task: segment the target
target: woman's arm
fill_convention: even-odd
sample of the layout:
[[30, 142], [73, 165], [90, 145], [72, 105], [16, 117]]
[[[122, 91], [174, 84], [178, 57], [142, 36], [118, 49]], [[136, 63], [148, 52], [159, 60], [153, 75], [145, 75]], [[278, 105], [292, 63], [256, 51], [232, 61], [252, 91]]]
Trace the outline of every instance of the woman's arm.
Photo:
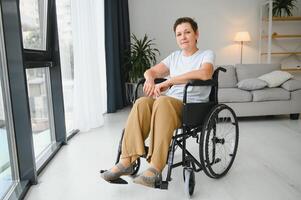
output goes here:
[[191, 71], [178, 76], [173, 77], [168, 80], [168, 82], [170, 86], [180, 84], [184, 84], [188, 82], [188, 81], [192, 79], [207, 80], [212, 78], [213, 72], [213, 65], [210, 63], [203, 63], [200, 69]]
[[144, 84], [143, 89], [144, 93], [148, 96], [153, 96], [153, 92], [155, 87], [155, 82], [153, 81], [157, 78], [161, 78], [165, 77], [169, 75], [169, 70], [162, 62], [158, 64], [145, 71], [144, 76], [146, 80]]
[[165, 91], [167, 89], [173, 85], [184, 84], [186, 84], [189, 80], [193, 79], [206, 80], [211, 79], [213, 74], [213, 65], [210, 63], [203, 63], [200, 69], [191, 71], [178, 76], [173, 77], [159, 84], [155, 85], [154, 94], [156, 96], [160, 96], [161, 92]]

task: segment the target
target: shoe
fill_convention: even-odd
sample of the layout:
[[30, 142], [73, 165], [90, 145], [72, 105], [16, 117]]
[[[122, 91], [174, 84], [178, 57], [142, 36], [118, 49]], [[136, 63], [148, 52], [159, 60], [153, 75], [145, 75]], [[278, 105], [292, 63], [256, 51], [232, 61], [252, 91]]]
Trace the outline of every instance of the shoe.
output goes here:
[[154, 168], [152, 167], [151, 167], [147, 169], [147, 171], [151, 171], [154, 175], [155, 176], [146, 176], [142, 174], [138, 176], [135, 178], [134, 178], [133, 182], [137, 184], [140, 184], [145, 186], [154, 188], [156, 187], [156, 183], [163, 181], [162, 180], [162, 176], [161, 172], [160, 172]]
[[120, 170], [116, 172], [112, 172], [111, 170], [102, 171], [101, 173], [101, 177], [105, 180], [109, 182], [112, 181], [116, 180], [120, 178], [120, 176], [127, 175], [131, 175], [134, 171], [134, 166], [132, 163], [130, 166], [126, 167], [124, 167], [124, 165], [120, 163], [119, 163], [115, 166]]

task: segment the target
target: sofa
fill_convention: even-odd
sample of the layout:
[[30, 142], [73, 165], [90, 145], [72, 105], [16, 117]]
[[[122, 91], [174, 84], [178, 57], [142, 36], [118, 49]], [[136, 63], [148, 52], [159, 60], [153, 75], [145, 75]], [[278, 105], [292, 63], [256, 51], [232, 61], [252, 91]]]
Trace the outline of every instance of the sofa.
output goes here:
[[278, 115], [289, 114], [291, 119], [298, 119], [301, 111], [301, 81], [295, 80], [291, 78], [277, 87], [265, 87], [261, 89], [250, 90], [246, 90], [238, 88], [238, 84], [247, 79], [256, 79], [265, 74], [280, 70], [281, 66], [278, 64], [236, 64], [238, 65], [220, 66], [227, 69], [226, 73], [220, 72], [219, 75], [219, 80], [218, 99], [219, 103], [224, 103], [231, 107], [235, 112], [238, 117], [253, 116]]

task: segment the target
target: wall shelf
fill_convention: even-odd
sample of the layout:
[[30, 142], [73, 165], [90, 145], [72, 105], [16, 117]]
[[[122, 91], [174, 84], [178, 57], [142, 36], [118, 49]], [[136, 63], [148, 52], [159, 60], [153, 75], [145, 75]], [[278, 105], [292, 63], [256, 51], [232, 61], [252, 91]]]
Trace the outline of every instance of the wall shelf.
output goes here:
[[301, 68], [299, 67], [300, 68], [295, 67], [297, 68], [281, 68], [282, 71], [293, 72], [301, 72]]
[[281, 34], [273, 33], [272, 36], [273, 39], [284, 38], [301, 38], [301, 34]]
[[288, 16], [286, 17], [272, 17], [272, 21], [301, 21], [301, 16]]
[[[287, 16], [285, 17], [272, 17], [272, 21], [301, 21], [301, 16]], [[262, 18], [263, 21], [269, 21], [269, 18], [267, 17]]]
[[279, 63], [283, 66], [301, 66], [301, 61], [300, 57], [301, 53], [301, 16], [294, 16], [278, 17], [272, 16], [273, 4], [273, 0], [268, 0], [263, 2], [261, 6], [260, 15], [259, 50], [258, 59], [260, 63]]
[[[294, 54], [297, 55], [301, 54], [301, 52], [271, 52], [271, 55], [290, 55]], [[268, 53], [264, 52], [265, 53], [261, 53], [261, 55], [268, 55]]]
[[[277, 34], [272, 34], [272, 38], [275, 39], [301, 39], [301, 35], [297, 34], [279, 34], [275, 33]], [[268, 37], [268, 35], [266, 35], [262, 36], [263, 39], [267, 39]]]

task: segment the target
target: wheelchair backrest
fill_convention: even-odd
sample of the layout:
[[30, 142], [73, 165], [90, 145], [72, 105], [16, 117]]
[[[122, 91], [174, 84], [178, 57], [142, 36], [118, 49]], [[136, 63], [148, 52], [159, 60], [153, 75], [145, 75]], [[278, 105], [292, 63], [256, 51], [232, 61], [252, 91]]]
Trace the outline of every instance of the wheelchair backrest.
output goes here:
[[212, 86], [211, 91], [209, 96], [209, 100], [210, 102], [214, 102], [216, 105], [218, 102], [218, 76], [220, 71], [224, 71], [226, 69], [219, 67], [214, 71], [212, 78], [212, 81], [213, 79], [216, 83], [216, 85], [214, 86]]
[[183, 114], [182, 118], [183, 126], [185, 126], [189, 128], [193, 128], [197, 127], [202, 126], [202, 125], [208, 114], [214, 106], [218, 104], [218, 79], [219, 71], [227, 71], [223, 68], [219, 67], [214, 71], [212, 78], [214, 84], [211, 87], [211, 91], [209, 97], [209, 102], [201, 103], [185, 103], [183, 109]]

